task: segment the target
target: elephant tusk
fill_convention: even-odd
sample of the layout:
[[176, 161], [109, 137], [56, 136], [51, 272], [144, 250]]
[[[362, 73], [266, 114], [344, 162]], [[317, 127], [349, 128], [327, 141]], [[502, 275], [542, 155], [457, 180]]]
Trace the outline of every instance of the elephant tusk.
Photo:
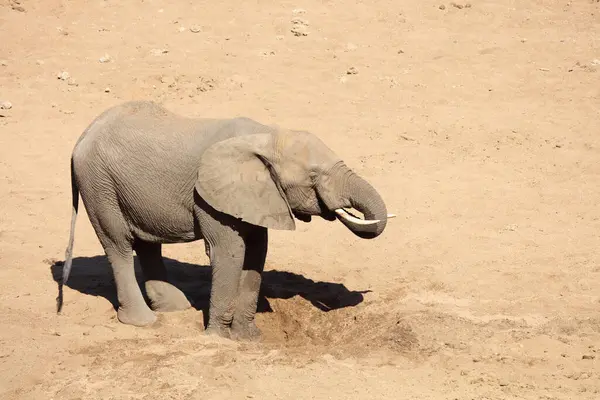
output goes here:
[[342, 208], [340, 208], [335, 210], [335, 212], [340, 218], [352, 223], [359, 225], [372, 225], [376, 224], [380, 222], [380, 220], [364, 220], [356, 217], [352, 215]]

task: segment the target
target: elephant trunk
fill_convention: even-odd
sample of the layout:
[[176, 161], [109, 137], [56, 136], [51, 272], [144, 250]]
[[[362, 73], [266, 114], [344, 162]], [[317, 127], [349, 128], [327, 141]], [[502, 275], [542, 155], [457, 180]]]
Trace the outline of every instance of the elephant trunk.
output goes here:
[[342, 214], [339, 218], [341, 222], [350, 229], [353, 233], [362, 238], [371, 239], [380, 235], [386, 227], [388, 214], [387, 213], [386, 206], [383, 200], [376, 190], [365, 180], [353, 173], [347, 183], [347, 187], [346, 191], [352, 207], [362, 213], [366, 222], [375, 221], [379, 222], [366, 224], [358, 222], [352, 219], [346, 218]]
[[[334, 187], [341, 187], [342, 200], [338, 199], [331, 201], [324, 199], [329, 208], [335, 210], [338, 219], [350, 230], [356, 235], [365, 239], [371, 239], [380, 235], [384, 230], [386, 226], [388, 217], [392, 217], [394, 215], [388, 215], [385, 203], [377, 191], [365, 180], [357, 175], [344, 165], [338, 165], [333, 175], [333, 180], [338, 184]], [[349, 206], [359, 211], [364, 215], [364, 219], [354, 216], [342, 207]]]

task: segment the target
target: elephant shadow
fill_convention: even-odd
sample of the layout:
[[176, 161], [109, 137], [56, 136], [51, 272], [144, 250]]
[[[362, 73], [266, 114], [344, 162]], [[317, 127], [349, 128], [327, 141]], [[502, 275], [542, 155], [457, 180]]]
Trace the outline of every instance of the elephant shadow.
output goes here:
[[[326, 312], [337, 309], [356, 306], [364, 300], [363, 294], [371, 290], [357, 291], [350, 290], [343, 284], [328, 282], [316, 282], [301, 275], [285, 271], [267, 270], [263, 272], [257, 312], [273, 312], [268, 299], [288, 299], [296, 296], [300, 296], [322, 311]], [[100, 256], [74, 258], [70, 277], [65, 286], [85, 294], [104, 297], [117, 309], [118, 305], [115, 285], [110, 266], [106, 257]], [[195, 308], [202, 311], [207, 315], [211, 286], [211, 267], [193, 264], [163, 257], [169, 276], [169, 282], [182, 290]], [[51, 273], [55, 282], [59, 283], [62, 279], [62, 271], [63, 261], [56, 261], [51, 266]], [[135, 265], [136, 276], [145, 297], [146, 295], [143, 283], [143, 276], [136, 256]]]

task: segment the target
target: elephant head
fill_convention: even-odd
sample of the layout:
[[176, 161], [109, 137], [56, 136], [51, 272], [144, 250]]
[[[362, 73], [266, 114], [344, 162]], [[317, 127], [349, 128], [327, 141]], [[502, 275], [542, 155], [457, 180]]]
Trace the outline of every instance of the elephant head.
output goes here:
[[[388, 216], [385, 203], [374, 188], [345, 165], [343, 161], [316, 136], [307, 132], [286, 130], [278, 130], [273, 133], [238, 136], [218, 142], [207, 149], [202, 155], [195, 188], [199, 195], [214, 209], [241, 219], [249, 223], [273, 229], [295, 230], [294, 216], [303, 221], [309, 221], [312, 216], [320, 216], [331, 221], [337, 218], [352, 232], [362, 238], [374, 238], [381, 234], [386, 226]], [[353, 208], [364, 214], [364, 219], [355, 216], [343, 208]]]

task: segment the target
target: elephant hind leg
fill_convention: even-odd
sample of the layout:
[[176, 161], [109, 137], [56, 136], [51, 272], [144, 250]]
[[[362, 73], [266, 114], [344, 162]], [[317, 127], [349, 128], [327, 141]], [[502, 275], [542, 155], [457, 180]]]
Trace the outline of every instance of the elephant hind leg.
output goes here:
[[117, 316], [121, 323], [137, 326], [144, 326], [152, 324], [156, 321], [156, 316], [148, 306], [143, 297], [135, 276], [133, 261], [133, 253], [131, 248], [127, 249], [119, 249], [110, 245], [106, 245], [105, 251], [112, 267], [114, 277], [117, 288], [117, 293], [119, 304]]
[[182, 291], [171, 284], [167, 282], [167, 272], [162, 258], [161, 249], [162, 247], [160, 243], [152, 243], [139, 240], [136, 240], [134, 246], [135, 251], [138, 256], [143, 272], [145, 280], [145, 288], [153, 310], [161, 312], [180, 311], [192, 306]]
[[99, 194], [95, 187], [86, 187], [85, 180], [81, 192], [92, 225], [111, 265], [116, 286], [119, 305], [117, 315], [120, 322], [136, 326], [145, 326], [156, 322], [156, 316], [148, 306], [145, 301], [135, 275], [131, 235], [129, 228], [123, 216], [119, 211], [117, 200], [113, 193], [105, 193]]

